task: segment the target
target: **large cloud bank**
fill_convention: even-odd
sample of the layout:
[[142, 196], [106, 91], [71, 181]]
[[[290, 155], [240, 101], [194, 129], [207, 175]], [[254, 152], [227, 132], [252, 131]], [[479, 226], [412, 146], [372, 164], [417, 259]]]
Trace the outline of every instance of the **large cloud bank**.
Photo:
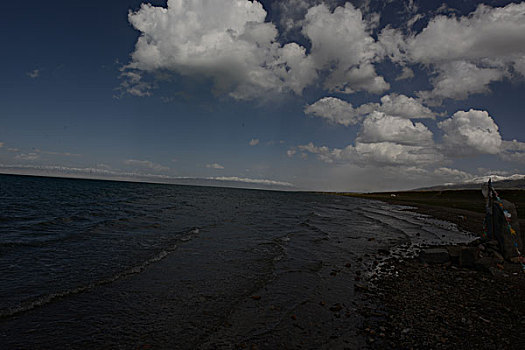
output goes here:
[[380, 112], [373, 112], [364, 121], [358, 141], [363, 142], [363, 141], [372, 143], [379, 142], [392, 142], [405, 145], [417, 145], [430, 144], [432, 141], [432, 132], [426, 126], [421, 123], [413, 123], [411, 120], [388, 115]]
[[428, 103], [439, 104], [444, 98], [463, 99], [474, 93], [484, 93], [490, 91], [489, 83], [507, 78], [525, 76], [525, 2], [517, 4], [512, 3], [506, 6], [493, 8], [482, 4], [472, 13], [462, 17], [439, 15], [432, 19], [422, 31], [405, 35], [401, 30], [388, 27], [381, 32], [379, 40], [384, 48], [387, 55], [392, 61], [402, 64], [421, 64], [429, 68], [431, 73], [435, 74], [432, 80], [433, 90], [418, 92]]
[[443, 140], [443, 146], [446, 152], [453, 155], [464, 156], [482, 154], [499, 154], [502, 141], [496, 124], [486, 111], [473, 110], [472, 109], [467, 112], [463, 111], [458, 111], [450, 118], [437, 124], [445, 133]]
[[[166, 8], [144, 5], [137, 11], [129, 14], [129, 22], [141, 33], [130, 61], [123, 69], [123, 88], [134, 95], [149, 95], [153, 85], [145, 78], [149, 73], [163, 72], [211, 83], [214, 92], [238, 100], [269, 98], [278, 94], [302, 94], [309, 86], [324, 91], [326, 96], [304, 107], [304, 112], [315, 119], [356, 129], [358, 137], [343, 148], [332, 148], [311, 142], [287, 149], [288, 156], [306, 158], [311, 154], [328, 163], [403, 167], [414, 172], [424, 172], [434, 166], [433, 176], [453, 176], [461, 179], [470, 176], [448, 166], [456, 159], [494, 154], [504, 161], [525, 162], [525, 147], [523, 142], [502, 140], [498, 126], [487, 111], [473, 109], [456, 112], [440, 122], [433, 121], [439, 115], [428, 107], [440, 105], [447, 99], [462, 100], [473, 94], [489, 93], [493, 82], [525, 78], [525, 2], [498, 7], [479, 5], [476, 10], [466, 16], [438, 15], [432, 18], [417, 31], [412, 30], [413, 24], [423, 17], [412, 4], [409, 12], [413, 17], [403, 28], [379, 27], [379, 16], [348, 3], [337, 7], [335, 1], [307, 0], [291, 0], [273, 3], [272, 8], [277, 12], [291, 14], [288, 19], [282, 15], [277, 25], [268, 21], [267, 13], [259, 1], [237, 0], [209, 1], [200, 0], [168, 0]], [[411, 79], [422, 74], [428, 78], [429, 87], [421, 88], [419, 82], [411, 84], [413, 96], [388, 91], [390, 86], [378, 69], [378, 63], [394, 65], [401, 73], [396, 80]], [[357, 106], [342, 99], [341, 95], [357, 93], [384, 95], [376, 102], [365, 102]], [[287, 39], [301, 36], [303, 40]]]
[[282, 44], [278, 41], [279, 34], [274, 24], [265, 21], [267, 13], [258, 1], [238, 0], [209, 1], [201, 0], [168, 0], [166, 8], [143, 4], [139, 10], [129, 14], [129, 22], [141, 33], [132, 56], [132, 60], [125, 68], [123, 88], [134, 95], [145, 95], [150, 86], [141, 85], [138, 89], [139, 76], [128, 73], [166, 71], [189, 77], [203, 77], [211, 80], [216, 94], [227, 94], [236, 99], [254, 99], [269, 93], [293, 92], [300, 95], [304, 88], [315, 83], [322, 71], [325, 76], [323, 85], [327, 90], [348, 93], [362, 90], [379, 94], [390, 87], [376, 72], [373, 63], [380, 59], [380, 46], [372, 37], [360, 10], [349, 3], [332, 11], [324, 3], [308, 9], [301, 30], [311, 43], [311, 49], [308, 54], [306, 48], [294, 42]]
[[[301, 94], [307, 86], [319, 86], [329, 92], [350, 93], [361, 91], [378, 94], [390, 89], [390, 85], [376, 70], [375, 64], [389, 59], [404, 70], [399, 78], [412, 78], [414, 74], [411, 65], [421, 65], [427, 68], [433, 89], [416, 92], [427, 104], [438, 105], [445, 99], [466, 99], [471, 93], [488, 93], [492, 82], [525, 75], [525, 3], [512, 4], [502, 7], [490, 7], [482, 4], [471, 14], [464, 16], [437, 15], [418, 33], [388, 26], [379, 31], [376, 40], [373, 32], [378, 22], [379, 14], [363, 12], [349, 3], [338, 7], [318, 1], [288, 0], [272, 6], [281, 16], [281, 34], [273, 23], [267, 21], [267, 12], [259, 1], [237, 0], [210, 1], [200, 0], [167, 0], [167, 8], [143, 4], [139, 10], [129, 14], [129, 21], [140, 33], [131, 61], [124, 69], [122, 87], [133, 95], [149, 95], [152, 85], [141, 79], [144, 72], [172, 72], [184, 77], [210, 79], [216, 94], [227, 94], [236, 99], [253, 99], [274, 94], [289, 93]], [[286, 41], [286, 32], [292, 29], [302, 34], [306, 40], [305, 45]]]
[[305, 49], [294, 43], [282, 46], [276, 42], [277, 30], [273, 24], [265, 22], [266, 12], [260, 3], [241, 0], [226, 0], [219, 2], [213, 2], [201, 0], [169, 0], [166, 8], [143, 4], [140, 10], [129, 15], [129, 22], [142, 33], [137, 42], [129, 68], [145, 71], [167, 70], [185, 76], [207, 77], [213, 81], [216, 92], [229, 92], [233, 98], [246, 99], [259, 95], [263, 91], [277, 91], [290, 90], [298, 93], [316, 77], [311, 60], [306, 57]]
[[[354, 142], [343, 148], [331, 148], [310, 143], [288, 150], [288, 156], [298, 155], [304, 158], [311, 154], [326, 162], [333, 163], [403, 167], [428, 173], [429, 169], [434, 168], [433, 176], [466, 177], [460, 171], [446, 167], [456, 159], [486, 155], [497, 155], [501, 160], [519, 163], [525, 162], [525, 144], [516, 140], [510, 141], [502, 140], [498, 126], [488, 112], [474, 109], [459, 111], [434, 125], [433, 132], [428, 128], [424, 119], [435, 119], [436, 115], [427, 106], [439, 105], [446, 99], [464, 100], [472, 94], [490, 92], [490, 83], [507, 79], [522, 79], [525, 75], [525, 2], [495, 8], [480, 4], [476, 10], [467, 16], [441, 15], [431, 18], [423, 29], [417, 32], [411, 32], [412, 24], [402, 28], [385, 27], [379, 32], [378, 41], [368, 43], [375, 49], [363, 50], [369, 54], [369, 63], [387, 58], [403, 70], [398, 80], [414, 78], [413, 67], [429, 74], [430, 90], [415, 91], [416, 98], [394, 93], [383, 96], [378, 103], [367, 103], [357, 106], [334, 97], [325, 97], [305, 107], [305, 114], [316, 117], [331, 123], [347, 126], [359, 125], [358, 133]], [[423, 16], [414, 16], [415, 22]], [[419, 118], [422, 122], [412, 122]]]
[[480, 110], [458, 111], [450, 117], [438, 122], [436, 126], [441, 135], [440, 143], [434, 140], [434, 134], [424, 123], [411, 121], [427, 108], [420, 104], [417, 108], [404, 109], [402, 113], [393, 113], [399, 110], [392, 101], [407, 101], [406, 96], [388, 95], [381, 98], [381, 103], [366, 104], [355, 108], [350, 104], [332, 97], [319, 100], [305, 109], [306, 113], [319, 117], [328, 122], [346, 125], [354, 124], [356, 116], [364, 116], [354, 143], [342, 149], [316, 145], [312, 143], [295, 147], [288, 150], [288, 156], [315, 154], [319, 159], [328, 163], [355, 163], [363, 166], [374, 165], [424, 167], [429, 165], [442, 167], [454, 159], [484, 155], [499, 155], [504, 161], [523, 162], [525, 158], [525, 143], [517, 141], [503, 141], [497, 125], [488, 112]]
[[379, 103], [366, 103], [354, 108], [352, 104], [334, 97], [324, 97], [312, 104], [305, 106], [305, 114], [323, 118], [333, 124], [354, 125], [360, 122], [364, 116], [368, 115], [373, 112], [380, 112], [394, 117], [410, 119], [414, 119], [435, 118], [435, 114], [430, 109], [414, 98], [393, 93], [382, 97]]
[[361, 11], [354, 8], [349, 2], [345, 6], [338, 7], [332, 12], [324, 5], [320, 5], [310, 8], [306, 14], [303, 32], [311, 42], [311, 57], [318, 68], [330, 68], [330, 73], [324, 83], [326, 90], [347, 93], [352, 93], [356, 91], [363, 90], [374, 93], [380, 93], [388, 89], [389, 85], [382, 77], [378, 76], [372, 63], [380, 58], [380, 47], [367, 30], [367, 24], [363, 19]]

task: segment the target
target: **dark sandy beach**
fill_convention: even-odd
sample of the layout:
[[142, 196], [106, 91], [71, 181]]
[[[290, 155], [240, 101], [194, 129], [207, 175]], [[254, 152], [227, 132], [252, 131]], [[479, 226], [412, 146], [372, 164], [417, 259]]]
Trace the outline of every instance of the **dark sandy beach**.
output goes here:
[[[378, 280], [369, 282], [363, 292], [366, 301], [361, 312], [365, 320], [361, 331], [367, 342], [367, 347], [375, 349], [425, 349], [429, 348], [458, 349], [523, 349], [525, 345], [523, 333], [525, 329], [525, 276], [520, 265], [496, 259], [485, 266], [477, 266], [463, 267], [450, 261], [442, 264], [427, 264], [416, 258], [397, 259], [393, 257], [390, 262], [393, 273], [380, 276]], [[478, 235], [482, 232], [484, 213], [448, 206], [431, 205], [390, 196], [381, 199], [390, 203], [411, 206], [409, 210], [428, 215], [457, 224], [460, 228]], [[476, 241], [468, 245], [474, 248], [486, 249]], [[524, 230], [524, 221], [520, 214], [520, 229]]]

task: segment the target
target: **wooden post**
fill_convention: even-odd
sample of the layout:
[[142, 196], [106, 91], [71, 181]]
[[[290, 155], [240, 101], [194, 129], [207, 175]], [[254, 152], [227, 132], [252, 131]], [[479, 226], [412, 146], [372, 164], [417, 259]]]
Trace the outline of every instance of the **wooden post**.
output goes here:
[[489, 197], [490, 202], [489, 202], [491, 210], [491, 237], [488, 238], [492, 240], [495, 239], [495, 226], [494, 207], [494, 195], [491, 180], [491, 178], [489, 178], [488, 186], [489, 188]]

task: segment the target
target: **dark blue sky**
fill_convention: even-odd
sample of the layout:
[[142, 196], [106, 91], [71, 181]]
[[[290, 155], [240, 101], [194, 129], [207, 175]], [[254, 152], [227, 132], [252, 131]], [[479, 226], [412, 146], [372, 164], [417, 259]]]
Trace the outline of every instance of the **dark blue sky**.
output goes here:
[[[187, 177], [238, 180], [242, 184], [291, 185], [295, 188], [333, 190], [369, 190], [405, 188], [447, 182], [467, 181], [490, 174], [505, 176], [524, 172], [525, 155], [523, 109], [525, 58], [524, 3], [493, 1], [482, 7], [475, 1], [440, 5], [429, 1], [357, 2], [296, 0], [244, 4], [241, 0], [216, 1], [188, 0], [177, 9], [175, 0], [166, 12], [167, 1], [149, 1], [156, 9], [141, 8], [141, 1], [89, 1], [2, 2], [0, 28], [3, 32], [0, 89], [0, 166], [3, 172], [15, 172], [104, 177], [158, 176], [165, 178]], [[507, 38], [491, 18], [505, 18]], [[447, 27], [455, 26], [456, 37], [447, 42]], [[127, 11], [135, 11], [130, 21]], [[389, 27], [395, 35], [386, 36]]]

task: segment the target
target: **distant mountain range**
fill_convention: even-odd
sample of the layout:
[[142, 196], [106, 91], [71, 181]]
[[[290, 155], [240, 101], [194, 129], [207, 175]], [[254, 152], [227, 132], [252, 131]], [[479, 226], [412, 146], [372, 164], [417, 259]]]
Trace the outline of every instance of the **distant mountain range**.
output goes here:
[[496, 190], [501, 189], [518, 189], [525, 190], [525, 175], [516, 174], [506, 177], [505, 176], [493, 175], [478, 177], [468, 180], [462, 183], [451, 183], [440, 185], [422, 188], [415, 189], [415, 191], [430, 191], [455, 190], [476, 189], [480, 189], [483, 184], [488, 182], [489, 178], [492, 179], [493, 186]]

